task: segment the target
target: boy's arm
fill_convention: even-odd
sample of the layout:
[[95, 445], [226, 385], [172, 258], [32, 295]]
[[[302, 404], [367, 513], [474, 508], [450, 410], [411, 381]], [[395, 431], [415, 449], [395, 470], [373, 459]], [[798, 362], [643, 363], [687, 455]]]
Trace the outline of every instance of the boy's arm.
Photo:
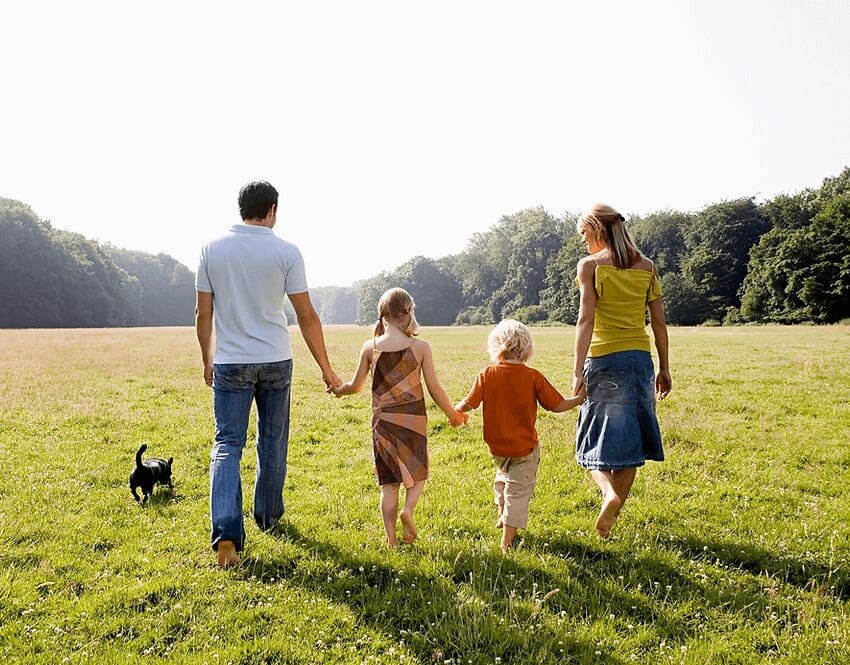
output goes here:
[[358, 365], [351, 380], [342, 384], [338, 387], [331, 389], [336, 397], [358, 393], [362, 390], [371, 365], [372, 353], [372, 348], [370, 342], [366, 342], [361, 349]]
[[585, 385], [582, 385], [578, 394], [578, 395], [564, 399], [556, 408], [552, 409], [553, 412], [558, 413], [567, 411], [581, 405], [587, 397], [587, 393]]

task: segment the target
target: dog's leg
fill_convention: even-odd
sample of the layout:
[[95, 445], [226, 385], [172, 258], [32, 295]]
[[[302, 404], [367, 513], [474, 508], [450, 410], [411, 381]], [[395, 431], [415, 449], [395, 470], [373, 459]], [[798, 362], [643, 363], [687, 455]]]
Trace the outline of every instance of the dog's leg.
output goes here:
[[132, 486], [131, 491], [132, 493], [136, 502], [140, 502], [140, 498], [137, 492], [137, 488]]

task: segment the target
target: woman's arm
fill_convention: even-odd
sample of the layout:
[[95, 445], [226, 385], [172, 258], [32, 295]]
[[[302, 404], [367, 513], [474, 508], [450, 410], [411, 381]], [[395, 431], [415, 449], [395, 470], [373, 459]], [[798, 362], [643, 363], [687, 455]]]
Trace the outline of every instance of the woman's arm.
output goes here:
[[372, 355], [372, 343], [367, 341], [361, 348], [358, 365], [355, 371], [354, 377], [349, 381], [332, 390], [337, 397], [346, 395], [359, 393], [363, 387], [371, 365]]
[[430, 345], [422, 340], [416, 342], [421, 345], [422, 359], [422, 366], [425, 382], [430, 395], [449, 419], [451, 425], [456, 426], [464, 423], [468, 420], [468, 415], [455, 409], [441, 385], [437, 377], [431, 350]]
[[573, 379], [573, 395], [578, 395], [580, 390], [584, 385], [583, 369], [591, 341], [593, 330], [596, 300], [595, 283], [595, 264], [588, 260], [578, 262], [577, 275], [580, 293], [580, 307], [578, 319], [576, 324]]
[[656, 390], [659, 399], [663, 399], [672, 391], [672, 381], [669, 367], [668, 346], [668, 336], [665, 317], [661, 297], [649, 302], [650, 324], [653, 332], [654, 342], [658, 355], [659, 367], [656, 376]]

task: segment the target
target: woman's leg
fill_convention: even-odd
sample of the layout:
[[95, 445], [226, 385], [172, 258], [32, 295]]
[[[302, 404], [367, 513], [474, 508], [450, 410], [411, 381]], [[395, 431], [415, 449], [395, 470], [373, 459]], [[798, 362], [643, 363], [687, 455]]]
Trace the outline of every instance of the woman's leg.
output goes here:
[[416, 528], [413, 518], [413, 514], [417, 503], [425, 486], [425, 481], [419, 481], [411, 487], [406, 489], [405, 502], [400, 514], [400, 518], [403, 526], [403, 540], [405, 544], [410, 544], [416, 540], [418, 534]]
[[627, 499], [636, 476], [636, 467], [616, 470], [594, 470], [590, 473], [603, 494], [603, 501], [600, 513], [595, 523], [595, 528], [603, 539], [608, 538], [612, 527], [618, 516], [621, 509]]
[[381, 485], [380, 505], [385, 532], [387, 545], [392, 548], [397, 547], [396, 527], [396, 523], [398, 512], [398, 502], [399, 484], [388, 484], [386, 485]]

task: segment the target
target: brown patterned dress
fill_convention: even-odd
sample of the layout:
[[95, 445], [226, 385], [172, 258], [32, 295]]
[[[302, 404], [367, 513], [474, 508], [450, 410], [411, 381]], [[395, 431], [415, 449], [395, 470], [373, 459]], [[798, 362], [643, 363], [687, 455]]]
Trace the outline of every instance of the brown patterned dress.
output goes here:
[[427, 444], [427, 423], [420, 363], [410, 347], [399, 351], [383, 351], [373, 348], [372, 368], [372, 413], [373, 451], [376, 478], [379, 485], [402, 483], [407, 488], [429, 478]]

